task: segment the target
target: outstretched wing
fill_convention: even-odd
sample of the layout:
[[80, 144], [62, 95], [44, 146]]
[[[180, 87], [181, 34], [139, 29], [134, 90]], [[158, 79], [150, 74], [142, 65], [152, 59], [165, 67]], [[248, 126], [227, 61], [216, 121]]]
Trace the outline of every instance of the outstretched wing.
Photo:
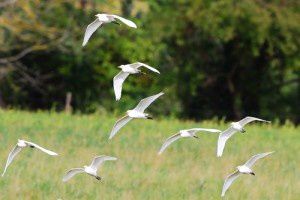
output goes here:
[[255, 163], [257, 161], [260, 159], [265, 157], [275, 152], [273, 151], [274, 152], [270, 152], [258, 154], [251, 157], [244, 165], [248, 167], [249, 168], [251, 168]]
[[84, 171], [84, 169], [82, 168], [74, 168], [70, 170], [65, 174], [65, 176], [63, 178], [63, 182], [65, 182], [69, 180], [75, 175], [79, 173], [83, 173]]
[[122, 91], [122, 85], [125, 80], [129, 75], [130, 74], [122, 71], [120, 72], [114, 77], [113, 82], [114, 89], [115, 95], [115, 97], [117, 101], [120, 100]]
[[111, 161], [117, 160], [117, 158], [109, 156], [101, 155], [102, 156], [95, 157], [92, 162], [90, 166], [92, 168], [96, 170], [106, 161], [112, 160]]
[[133, 22], [127, 19], [121, 17], [117, 15], [109, 15], [113, 17], [114, 17], [114, 18], [119, 20], [128, 26], [133, 28], [137, 28], [137, 25]]
[[123, 117], [116, 122], [110, 134], [109, 139], [112, 139], [121, 128], [129, 122], [132, 118], [127, 115]]
[[246, 117], [243, 119], [237, 122], [242, 126], [242, 127], [249, 123], [253, 121], [258, 121], [270, 123], [272, 122], [265, 120], [253, 117], [247, 116], [249, 117]]
[[164, 94], [165, 93], [161, 92], [157, 94], [143, 99], [139, 102], [139, 104], [133, 109], [140, 112], [144, 112], [145, 109], [158, 98]]
[[239, 177], [240, 173], [237, 171], [233, 172], [235, 173], [229, 175], [225, 180], [223, 187], [221, 196], [223, 197], [225, 194], [225, 193], [231, 185], [236, 178]]
[[8, 167], [11, 163], [16, 155], [20, 152], [22, 148], [17, 145], [16, 145], [13, 150], [9, 153], [6, 164], [4, 170], [2, 174], [2, 178], [3, 177]]
[[235, 130], [231, 127], [227, 129], [221, 133], [220, 134], [218, 140], [217, 152], [217, 156], [220, 157], [222, 156], [223, 152], [226, 142], [236, 131], [237, 130]]
[[82, 45], [83, 46], [85, 46], [92, 35], [103, 23], [97, 19], [95, 20], [87, 26], [85, 33], [84, 38]]
[[133, 67], [137, 69], [141, 67], [144, 67], [150, 70], [159, 74], [161, 73], [156, 69], [146, 64], [139, 62], [135, 62], [137, 63], [128, 64], [132, 67]]
[[167, 139], [163, 144], [161, 148], [158, 153], [159, 154], [160, 154], [172, 143], [180, 138], [181, 138], [180, 133], [178, 133], [168, 138]]
[[185, 130], [191, 133], [195, 133], [199, 131], [204, 131], [214, 133], [218, 133], [223, 132], [217, 129], [213, 129], [201, 128], [193, 128], [191, 129], [190, 129]]
[[52, 156], [57, 156], [58, 154], [52, 151], [46, 149], [34, 143], [26, 141], [24, 141], [25, 143], [38, 149], [44, 152], [45, 153], [46, 153]]

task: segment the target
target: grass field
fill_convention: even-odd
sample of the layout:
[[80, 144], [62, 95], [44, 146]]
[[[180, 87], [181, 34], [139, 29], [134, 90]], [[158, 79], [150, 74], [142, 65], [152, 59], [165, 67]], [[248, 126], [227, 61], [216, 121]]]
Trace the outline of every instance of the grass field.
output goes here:
[[[109, 133], [117, 117], [110, 117], [98, 115], [71, 115], [41, 112], [35, 113], [16, 111], [0, 111], [0, 152], [1, 170], [3, 170], [7, 156], [19, 138], [30, 140], [59, 153], [60, 157], [51, 157], [38, 151], [27, 149], [20, 153], [12, 163], [4, 177], [0, 179], [0, 199], [69, 199], [155, 199], [221, 199], [220, 195], [224, 179], [228, 174], [234, 171], [236, 166], [242, 164], [254, 154], [270, 151], [276, 151], [274, 154], [260, 161], [254, 166], [255, 176], [241, 176], [228, 190], [224, 199], [240, 199], [263, 200], [267, 199], [290, 200], [300, 199], [300, 127], [296, 128], [291, 125], [280, 126], [275, 124], [267, 125], [261, 125], [253, 124], [246, 127], [247, 133], [244, 135], [238, 134], [228, 141], [222, 158], [216, 158], [216, 144], [218, 135], [199, 133], [201, 140], [183, 139], [173, 144], [159, 157], [157, 153], [161, 145], [166, 138], [180, 129], [198, 127], [225, 129], [228, 124], [220, 122], [201, 122], [181, 121], [169, 119], [158, 119], [151, 121], [136, 120], [131, 122], [120, 131], [112, 140], [108, 141]], [[98, 173], [104, 178], [101, 182], [87, 175], [78, 175], [65, 184], [60, 180], [68, 169], [89, 164], [95, 155], [109, 155], [119, 157], [118, 161], [105, 163]]]

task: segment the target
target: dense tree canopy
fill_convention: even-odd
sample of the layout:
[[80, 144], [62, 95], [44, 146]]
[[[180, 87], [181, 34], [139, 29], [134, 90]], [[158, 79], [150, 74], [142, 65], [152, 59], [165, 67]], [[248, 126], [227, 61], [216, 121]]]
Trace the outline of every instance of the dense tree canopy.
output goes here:
[[[300, 1], [258, 0], [220, 0], [216, 1], [202, 0], [185, 1], [179, 0], [140, 1], [134, 0], [113, 1], [45, 0], [28, 0], [6, 5], [0, 7], [0, 105], [32, 109], [63, 109], [66, 92], [70, 91], [73, 95], [73, 109], [84, 112], [92, 112], [100, 108], [123, 111], [136, 104], [139, 99], [153, 94], [162, 90], [166, 92], [165, 97], [153, 108], [158, 112], [187, 118], [204, 119], [216, 116], [231, 119], [251, 115], [269, 118], [291, 119], [296, 122], [300, 121], [299, 93], [300, 89], [300, 24]], [[145, 62], [161, 70], [162, 76], [152, 74], [129, 77], [124, 86], [123, 96], [120, 102], [114, 102], [112, 79], [118, 71], [117, 66], [136, 61]], [[95, 33], [86, 47], [82, 48], [81, 44], [85, 28], [98, 12], [119, 14], [134, 20], [139, 27], [135, 31], [124, 26], [108, 25]]]

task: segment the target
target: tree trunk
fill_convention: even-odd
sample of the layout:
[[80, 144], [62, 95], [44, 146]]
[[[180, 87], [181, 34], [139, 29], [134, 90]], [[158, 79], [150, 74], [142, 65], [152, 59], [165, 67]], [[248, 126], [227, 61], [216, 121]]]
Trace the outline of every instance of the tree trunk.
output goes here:
[[5, 108], [6, 105], [2, 97], [2, 93], [0, 90], [0, 108]]

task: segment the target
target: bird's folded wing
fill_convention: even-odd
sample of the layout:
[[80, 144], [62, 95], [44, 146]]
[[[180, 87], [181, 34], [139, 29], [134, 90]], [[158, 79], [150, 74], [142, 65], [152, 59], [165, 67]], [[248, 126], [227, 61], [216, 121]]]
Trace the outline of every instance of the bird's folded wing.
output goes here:
[[195, 133], [199, 131], [204, 131], [214, 133], [220, 133], [221, 131], [217, 129], [213, 129], [201, 128], [194, 128], [190, 129], [185, 130], [191, 133]]
[[137, 69], [143, 66], [144, 67], [150, 70], [159, 74], [161, 73], [156, 69], [146, 64], [139, 62], [137, 62], [135, 63], [130, 64], [130, 66], [136, 68]]
[[72, 178], [73, 176], [79, 173], [83, 173], [84, 171], [84, 169], [82, 168], [74, 168], [70, 170], [65, 174], [65, 176], [63, 178], [63, 182], [65, 182]]
[[164, 94], [165, 93], [161, 92], [157, 94], [143, 99], [139, 102], [139, 104], [133, 109], [140, 112], [144, 112], [145, 109], [158, 98]]
[[117, 160], [117, 158], [109, 156], [101, 155], [102, 156], [95, 157], [92, 162], [90, 166], [92, 168], [97, 170], [105, 161], [110, 161], [108, 160], [112, 161]]
[[236, 131], [232, 128], [231, 127], [227, 129], [221, 133], [220, 134], [218, 139], [217, 152], [217, 156], [220, 157], [222, 156], [223, 152], [226, 142]]
[[85, 46], [93, 33], [100, 27], [103, 23], [97, 19], [96, 20], [92, 22], [92, 23], [88, 25], [85, 32], [84, 39], [82, 45], [83, 46]]
[[16, 155], [20, 152], [22, 148], [17, 145], [16, 145], [13, 150], [9, 153], [6, 164], [4, 170], [2, 174], [3, 177], [8, 167], [11, 163]]
[[52, 151], [46, 149], [34, 143], [26, 141], [23, 141], [29, 145], [33, 146], [38, 149], [44, 152], [45, 153], [46, 153], [52, 156], [57, 156], [58, 154]]
[[268, 153], [263, 153], [252, 156], [244, 165], [248, 167], [249, 168], [251, 168], [255, 163], [257, 161], [260, 159], [265, 157], [275, 152], [266, 152]]
[[160, 154], [172, 143], [180, 138], [181, 138], [180, 133], [178, 133], [168, 138], [163, 144], [160, 150], [159, 150], [158, 154]]
[[221, 196], [224, 196], [226, 191], [227, 191], [230, 186], [237, 177], [239, 177], [240, 173], [237, 171], [234, 172], [234, 173], [228, 176], [225, 180], [223, 187]]
[[253, 121], [257, 121], [266, 122], [270, 123], [270, 121], [265, 120], [253, 117], [247, 116], [249, 117], [246, 117], [243, 119], [237, 122], [242, 126], [244, 126], [249, 123]]
[[128, 26], [133, 28], [137, 28], [137, 25], [133, 22], [127, 19], [121, 17], [117, 15], [109, 15], [119, 20]]
[[113, 82], [114, 89], [115, 95], [116, 100], [119, 100], [121, 98], [122, 86], [122, 85], [125, 80], [129, 75], [130, 74], [122, 71], [120, 72], [114, 77]]
[[117, 132], [132, 119], [132, 118], [127, 115], [123, 117], [116, 122], [110, 134], [109, 139], [113, 139], [111, 138], [114, 137]]

